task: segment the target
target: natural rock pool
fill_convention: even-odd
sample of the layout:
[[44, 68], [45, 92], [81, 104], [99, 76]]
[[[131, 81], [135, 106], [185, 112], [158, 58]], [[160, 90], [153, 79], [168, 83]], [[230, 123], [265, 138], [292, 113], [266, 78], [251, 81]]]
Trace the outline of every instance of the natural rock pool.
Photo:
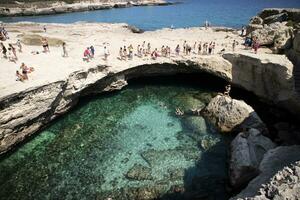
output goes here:
[[0, 197], [6, 199], [105, 199], [109, 197], [113, 199], [214, 199], [227, 199], [228, 195], [225, 189], [227, 181], [227, 147], [231, 138], [223, 136], [218, 132], [200, 116], [185, 115], [181, 116], [175, 115], [175, 110], [178, 106], [184, 110], [192, 108], [201, 108], [210, 100], [217, 90], [202, 85], [198, 86], [182, 83], [172, 84], [167, 81], [163, 83], [149, 84], [136, 82], [121, 91], [92, 97], [82, 98], [78, 106], [70, 112], [57, 120], [47, 128], [15, 151], [0, 159]]

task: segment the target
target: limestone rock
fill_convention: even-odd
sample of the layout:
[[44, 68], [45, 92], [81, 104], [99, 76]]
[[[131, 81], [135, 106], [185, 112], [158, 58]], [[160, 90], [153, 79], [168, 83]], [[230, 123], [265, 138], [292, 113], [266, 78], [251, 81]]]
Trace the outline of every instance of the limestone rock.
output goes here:
[[277, 22], [283, 22], [288, 20], [288, 14], [285, 12], [278, 14], [267, 17], [262, 21], [266, 24], [269, 24]]
[[295, 35], [293, 42], [293, 48], [296, 52], [300, 53], [300, 32], [297, 32]]
[[249, 24], [246, 28], [246, 35], [248, 35], [254, 31], [258, 29], [262, 29], [263, 27], [263, 25], [251, 24]]
[[203, 115], [208, 119], [222, 132], [240, 131], [247, 128], [256, 128], [262, 131], [266, 130], [265, 129], [265, 125], [251, 106], [247, 105], [244, 101], [238, 100], [233, 99], [227, 96], [219, 95], [214, 98], [211, 101], [203, 111]]
[[261, 45], [267, 45], [271, 46], [275, 43], [277, 48], [287, 48], [291, 46], [291, 43], [293, 35], [293, 31], [291, 27], [288, 27], [281, 23], [277, 22], [269, 25], [265, 25], [264, 28], [255, 30], [250, 34], [254, 37], [257, 37], [258, 40]]
[[250, 24], [255, 25], [262, 25], [263, 23], [263, 19], [262, 18], [258, 16], [255, 16], [250, 19]]
[[266, 8], [268, 9], [264, 9], [258, 16], [262, 18], [263, 19], [267, 19], [267, 18], [271, 19], [274, 16], [278, 16], [283, 13], [286, 13], [288, 17], [288, 21], [289, 20], [296, 22], [300, 22], [300, 9], [294, 8], [285, 9], [277, 8]]
[[292, 197], [290, 199], [299, 199], [299, 162], [293, 167], [288, 167], [288, 166], [300, 160], [300, 146], [282, 146], [270, 150], [265, 154], [259, 166], [260, 174], [250, 182], [246, 188], [236, 196], [232, 198], [232, 200], [239, 199], [248, 199], [250, 198], [255, 200], [266, 199], [288, 199], [285, 197]]
[[280, 14], [282, 10], [283, 9], [269, 8], [268, 9], [264, 9], [258, 16], [262, 18], [263, 19], [264, 19], [271, 16]]
[[234, 140], [231, 143], [231, 153], [229, 175], [230, 173], [230, 182], [233, 187], [236, 188], [240, 187], [259, 174], [259, 165], [262, 159], [264, 154], [270, 149], [275, 148], [275, 144], [268, 138], [262, 135], [258, 130], [254, 129], [250, 129], [250, 130], [246, 132], [242, 132], [236, 136]]
[[264, 99], [269, 99], [277, 105], [284, 107], [297, 116], [300, 111], [300, 100], [295, 90], [294, 80], [293, 75], [293, 71], [294, 67], [291, 61], [284, 55], [275, 55], [269, 54], [265, 56], [248, 53], [238, 53], [240, 54], [232, 53], [228, 53], [223, 55], [223, 57], [232, 63], [232, 71], [233, 77], [232, 82], [237, 85], [238, 85]]
[[151, 174], [151, 168], [143, 166], [144, 165], [139, 164], [135, 164], [126, 174], [126, 178], [130, 179], [131, 180], [152, 180], [153, 178]]

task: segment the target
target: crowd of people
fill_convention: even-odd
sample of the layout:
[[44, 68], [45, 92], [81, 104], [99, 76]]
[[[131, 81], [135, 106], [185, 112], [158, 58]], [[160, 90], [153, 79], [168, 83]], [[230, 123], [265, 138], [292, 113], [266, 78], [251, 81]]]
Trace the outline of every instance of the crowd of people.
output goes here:
[[[119, 54], [118, 59], [126, 61], [127, 60], [132, 60], [135, 54], [139, 59], [140, 58], [151, 56], [150, 57], [155, 60], [159, 57], [171, 57], [172, 51], [170, 46], [166, 45], [162, 45], [160, 49], [156, 48], [152, 49], [151, 47], [151, 43], [149, 42], [148, 41], [147, 46], [145, 41], [144, 40], [142, 44], [138, 44], [136, 48], [136, 52], [134, 54], [134, 48], [132, 44], [131, 43], [128, 47], [124, 46], [119, 48]], [[177, 56], [181, 55], [188, 56], [192, 54], [205, 55], [210, 55], [214, 53], [215, 51], [216, 43], [214, 42], [194, 42], [193, 46], [192, 46], [186, 42], [188, 41], [184, 41], [183, 45], [181, 47], [179, 44], [175, 47], [174, 51], [174, 55]]]
[[[174, 50], [175, 51], [171, 50], [171, 47], [167, 45], [163, 45], [159, 48], [153, 48], [150, 42], [143, 41], [141, 44], [138, 44], [135, 49], [131, 43], [129, 46], [123, 46], [119, 48], [119, 54], [118, 59], [123, 61], [132, 60], [135, 56], [139, 58], [149, 57], [155, 61], [158, 57], [166, 57], [177, 56], [202, 55], [208, 55], [215, 54], [216, 44], [214, 41], [208, 42], [195, 41], [192, 45], [185, 40], [182, 45], [177, 44]], [[16, 63], [18, 60], [18, 53], [22, 53], [23, 49], [21, 41], [17, 39], [16, 43], [8, 43], [8, 46], [5, 46], [3, 42], [0, 42], [0, 52], [3, 58], [7, 59], [12, 62]], [[257, 37], [252, 37], [246, 36], [246, 28], [242, 26], [241, 32], [241, 36], [245, 36], [244, 45], [246, 48], [254, 50], [254, 53], [257, 53], [259, 46], [260, 48], [259, 42]], [[34, 68], [28, 68], [23, 62], [20, 68], [21, 68], [21, 72], [17, 70], [16, 72], [17, 80], [21, 81], [28, 80], [28, 73], [32, 72]], [[84, 50], [83, 55], [83, 61], [90, 62], [95, 56], [95, 49], [93, 45], [91, 45]], [[41, 38], [41, 42], [43, 50], [42, 53], [50, 53], [49, 43], [46, 37]], [[0, 29], [0, 40], [4, 41], [9, 39], [7, 30], [2, 26]], [[110, 54], [108, 47], [110, 45], [107, 43], [103, 43], [103, 60], [107, 60]], [[64, 41], [62, 44], [62, 57], [68, 57], [67, 45]], [[236, 40], [233, 40], [232, 45], [232, 51], [234, 52], [238, 43]], [[206, 28], [210, 26], [209, 22], [205, 21], [205, 26]], [[38, 51], [30, 52], [35, 55], [41, 53]], [[47, 30], [45, 25], [43, 28], [45, 33]], [[226, 51], [224, 47], [219, 53]]]

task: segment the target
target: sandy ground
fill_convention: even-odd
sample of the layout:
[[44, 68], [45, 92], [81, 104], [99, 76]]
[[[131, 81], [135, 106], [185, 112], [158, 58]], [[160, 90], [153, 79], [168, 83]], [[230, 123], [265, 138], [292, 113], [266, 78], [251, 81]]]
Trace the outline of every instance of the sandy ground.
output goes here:
[[[23, 45], [23, 53], [18, 53], [18, 61], [15, 63], [1, 57], [0, 60], [1, 71], [0, 76], [0, 97], [1, 97], [39, 85], [67, 78], [70, 73], [74, 71], [91, 68], [100, 65], [109, 65], [111, 71], [118, 71], [151, 62], [150, 56], [141, 58], [135, 56], [133, 60], [123, 61], [118, 59], [120, 46], [128, 46], [132, 44], [134, 48], [134, 53], [136, 53], [137, 45], [143, 43], [143, 41], [151, 43], [151, 49], [158, 48], [159, 51], [162, 45], [167, 45], [171, 47], [172, 54], [170, 58], [157, 58], [169, 60], [172, 59], [177, 59], [174, 52], [176, 45], [179, 44], [182, 52], [184, 39], [189, 45], [193, 47], [194, 42], [216, 42], [216, 47], [214, 55], [201, 55], [193, 54], [187, 57], [181, 53], [179, 58], [188, 59], [189, 57], [210, 56], [221, 56], [217, 54], [221, 49], [225, 48], [227, 53], [232, 51], [232, 44], [234, 39], [239, 43], [236, 48], [235, 52], [251, 52], [253, 51], [244, 49], [243, 42], [243, 38], [239, 36], [237, 32], [225, 32], [215, 31], [211, 28], [207, 29], [198, 27], [185, 29], [165, 29], [139, 34], [135, 34], [123, 26], [126, 24], [81, 23], [64, 25], [60, 24], [42, 24], [24, 23], [26, 24], [6, 24], [5, 26], [11, 38], [3, 43], [8, 47], [8, 43], [15, 43], [18, 39], [22, 39], [22, 35], [38, 35], [53, 38], [57, 38], [66, 41], [69, 58], [62, 57], [62, 46], [50, 46], [50, 53], [41, 53], [37, 55], [32, 55], [31, 52], [36, 51], [42, 52], [42, 46], [35, 46]], [[35, 71], [29, 74], [29, 80], [24, 82], [16, 81], [15, 73], [19, 68], [23, 61], [29, 67], [34, 67]], [[87, 63], [82, 60], [85, 48], [93, 45], [95, 48], [95, 57], [91, 62]], [[109, 57], [107, 61], [103, 61], [104, 45], [107, 45], [111, 55]], [[270, 52], [267, 49], [259, 51], [261, 55]], [[47, 32], [43, 32], [44, 25], [47, 27]]]

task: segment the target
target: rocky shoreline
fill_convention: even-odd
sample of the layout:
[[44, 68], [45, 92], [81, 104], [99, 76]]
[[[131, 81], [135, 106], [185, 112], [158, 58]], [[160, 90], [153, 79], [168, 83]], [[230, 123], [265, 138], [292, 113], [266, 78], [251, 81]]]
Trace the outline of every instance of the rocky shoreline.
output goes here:
[[118, 1], [106, 2], [104, 3], [100, 1], [84, 1], [68, 4], [64, 2], [46, 3], [43, 2], [39, 3], [29, 3], [18, 5], [0, 5], [0, 17], [28, 16], [43, 15], [49, 15], [65, 13], [76, 12], [90, 11], [97, 10], [103, 10], [117, 8], [124, 8], [136, 6], [164, 6], [174, 4], [163, 0], [140, 0], [138, 1]]
[[[296, 83], [294, 72], [298, 66], [295, 60], [287, 58], [292, 50], [294, 57], [299, 59], [299, 33], [297, 27], [292, 27], [293, 34], [288, 34], [286, 21], [275, 21], [276, 25], [265, 25], [262, 17], [262, 27], [248, 31], [248, 35], [252, 34], [262, 38], [271, 26], [273, 35], [268, 34], [272, 43], [262, 43], [267, 46], [266, 52], [255, 54], [241, 48], [234, 52], [227, 52], [223, 54], [173, 57], [167, 58], [137, 60], [130, 62], [121, 62], [114, 60], [110, 62], [91, 63], [81, 68], [71, 68], [67, 71], [61, 70], [62, 75], [56, 76], [46, 82], [34, 82], [30, 85], [21, 85], [10, 90], [4, 87], [0, 102], [0, 154], [4, 154], [59, 116], [67, 112], [78, 102], [79, 98], [86, 95], [123, 89], [129, 79], [146, 76], [167, 75], [182, 73], [193, 73], [197, 72], [208, 73], [223, 79], [229, 83], [253, 93], [261, 100], [286, 110], [300, 118], [300, 97], [295, 87]], [[294, 163], [300, 160], [299, 145], [289, 146], [277, 146], [278, 144], [268, 138], [269, 130], [253, 108], [242, 101], [233, 99], [225, 95], [218, 95], [200, 112], [221, 131], [238, 134], [231, 144], [231, 156], [229, 168], [231, 187], [236, 188], [247, 186], [234, 199], [254, 197], [256, 199], [273, 199], [277, 194], [278, 198], [284, 194], [289, 195], [295, 199], [299, 198], [299, 163]], [[174, 44], [178, 43], [174, 35], [184, 32], [197, 38], [199, 33], [203, 33], [220, 37], [226, 43], [222, 47], [226, 48], [229, 41], [233, 39], [243, 41], [237, 33], [220, 32], [212, 29], [208, 31], [196, 29], [171, 30], [167, 29], [148, 33], [134, 34], [122, 25], [112, 25], [78, 24], [71, 26], [58, 26], [55, 30], [60, 28], [75, 37], [76, 44], [80, 39], [76, 35], [84, 36], [85, 32], [77, 33], [69, 31], [77, 28], [85, 31], [101, 29], [102, 33], [114, 34], [115, 40], [118, 40], [118, 34], [133, 38], [134, 42], [138, 36], [140, 41], [156, 38], [167, 37]], [[283, 139], [293, 129], [286, 128], [282, 133], [282, 124], [277, 127]], [[43, 25], [29, 24], [26, 26], [40, 29]], [[15, 29], [25, 24], [12, 25], [11, 30]], [[81, 62], [76, 63], [74, 55], [73, 65], [85, 65]], [[274, 15], [261, 14], [265, 19]], [[26, 33], [19, 34], [15, 35], [23, 38]], [[128, 173], [127, 177], [133, 177], [133, 173]], [[278, 49], [286, 54], [278, 54]], [[118, 44], [126, 39], [120, 38]], [[163, 41], [156, 41], [161, 45]], [[279, 37], [281, 42], [276, 42]], [[294, 136], [300, 138], [300, 134]], [[51, 68], [53, 63], [49, 63]], [[12, 67], [7, 64], [7, 68]], [[71, 40], [67, 41], [72, 44]], [[118, 48], [113, 51], [117, 52]]]

